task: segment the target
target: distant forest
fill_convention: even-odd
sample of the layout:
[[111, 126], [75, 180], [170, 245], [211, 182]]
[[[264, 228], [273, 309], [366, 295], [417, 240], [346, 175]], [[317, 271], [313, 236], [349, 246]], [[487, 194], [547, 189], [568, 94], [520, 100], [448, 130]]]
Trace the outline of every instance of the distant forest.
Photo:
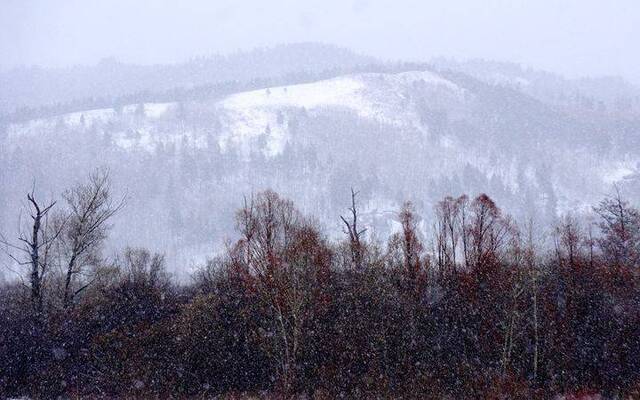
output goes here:
[[127, 105], [144, 103], [189, 102], [210, 100], [217, 100], [229, 95], [240, 92], [267, 88], [277, 86], [287, 86], [313, 82], [347, 74], [368, 73], [396, 73], [417, 70], [431, 70], [433, 66], [427, 63], [396, 62], [398, 63], [375, 63], [334, 67], [319, 71], [300, 70], [266, 77], [259, 77], [248, 79], [233, 79], [204, 83], [166, 88], [162, 90], [154, 89], [146, 89], [124, 94], [107, 96], [94, 96], [70, 99], [33, 106], [24, 106], [17, 107], [8, 112], [0, 113], [0, 124], [6, 124], [24, 122], [35, 119], [59, 116], [67, 113], [97, 109], [122, 107]]
[[372, 68], [379, 62], [373, 58], [356, 54], [343, 48], [315, 43], [299, 43], [265, 48], [257, 48], [251, 51], [195, 58], [183, 63], [158, 65], [137, 65], [121, 63], [112, 58], [107, 58], [95, 65], [58, 68], [23, 67], [0, 72], [0, 84], [5, 90], [0, 93], [0, 122], [16, 122], [56, 115], [63, 113], [99, 108], [106, 108], [141, 102], [161, 102], [212, 99], [236, 91], [262, 88], [282, 82], [298, 83], [361, 71], [367, 66]]
[[640, 398], [640, 211], [616, 193], [594, 206], [591, 219], [565, 215], [545, 229], [509, 217], [488, 195], [448, 197], [433, 205], [434, 215], [425, 228], [411, 203], [405, 203], [397, 213], [395, 233], [381, 239], [360, 220], [358, 192], [345, 193], [345, 211], [340, 218], [345, 233], [341, 240], [330, 240], [313, 217], [301, 214], [292, 202], [269, 190], [247, 197], [235, 214], [236, 235], [223, 252], [199, 268], [189, 283], [176, 282], [167, 272], [163, 256], [141, 248], [126, 248], [116, 257], [105, 257], [103, 249], [113, 218], [129, 199], [113, 197], [108, 172], [99, 169], [86, 181], [68, 189], [56, 202], [45, 202], [34, 193], [27, 195], [22, 230], [0, 240], [21, 279], [5, 282], [0, 290], [0, 396], [107, 398], [201, 398], [206, 396], [284, 398], [390, 398], [523, 399], [598, 394], [621, 398]]
[[97, 65], [59, 68], [22, 67], [0, 72], [0, 86], [5, 89], [0, 95], [0, 125], [50, 117], [72, 112], [150, 102], [177, 102], [214, 100], [233, 93], [282, 85], [306, 83], [338, 76], [365, 72], [394, 73], [412, 70], [436, 70], [446, 75], [465, 75], [486, 83], [510, 87], [548, 104], [559, 106], [570, 112], [638, 117], [640, 110], [640, 89], [619, 77], [569, 79], [547, 72], [525, 68], [517, 64], [476, 59], [467, 61], [439, 58], [426, 62], [390, 62], [355, 53], [347, 49], [330, 45], [308, 42], [253, 49], [247, 52], [199, 57], [177, 64], [140, 65], [122, 63], [113, 58], [102, 59]]

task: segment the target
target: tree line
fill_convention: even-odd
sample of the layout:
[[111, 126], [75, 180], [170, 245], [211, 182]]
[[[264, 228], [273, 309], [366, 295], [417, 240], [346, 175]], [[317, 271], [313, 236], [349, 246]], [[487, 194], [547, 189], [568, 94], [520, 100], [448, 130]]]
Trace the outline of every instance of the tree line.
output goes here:
[[340, 217], [345, 237], [332, 241], [313, 218], [302, 214], [292, 202], [268, 190], [246, 199], [236, 214], [237, 240], [229, 241], [224, 251], [196, 270], [190, 283], [176, 283], [167, 272], [163, 256], [141, 248], [127, 248], [114, 258], [103, 255], [112, 216], [124, 205], [124, 198], [113, 198], [107, 171], [96, 171], [88, 180], [63, 193], [59, 202], [42, 203], [33, 192], [27, 196], [29, 214], [15, 240], [2, 236], [2, 245], [20, 271], [22, 280], [4, 283], [0, 291], [0, 396], [53, 397], [188, 397], [252, 395], [279, 398], [548, 398], [557, 395], [577, 396], [598, 393], [609, 397], [630, 398], [640, 397], [640, 212], [616, 193], [593, 208], [594, 221], [570, 215], [560, 217], [543, 244], [532, 221], [518, 222], [502, 211], [488, 195], [448, 197], [435, 204], [433, 221], [423, 221], [409, 202], [398, 211], [396, 232], [384, 240], [367, 231], [354, 190], [346, 214]]

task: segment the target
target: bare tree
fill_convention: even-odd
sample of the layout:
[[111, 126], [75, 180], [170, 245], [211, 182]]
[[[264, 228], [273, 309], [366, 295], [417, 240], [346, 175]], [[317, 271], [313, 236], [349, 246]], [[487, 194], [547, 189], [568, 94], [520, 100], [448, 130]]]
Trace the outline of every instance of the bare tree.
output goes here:
[[75, 298], [93, 282], [93, 278], [83, 280], [77, 279], [81, 276], [86, 278], [88, 274], [88, 267], [97, 265], [100, 261], [100, 252], [103, 244], [107, 237], [107, 233], [110, 228], [109, 221], [124, 205], [124, 197], [117, 202], [112, 199], [110, 193], [110, 181], [108, 171], [100, 169], [91, 174], [87, 183], [78, 185], [62, 194], [68, 208], [61, 218], [62, 233], [56, 247], [59, 253], [64, 279], [62, 294], [62, 306], [67, 308], [73, 305]]
[[16, 243], [7, 240], [4, 236], [0, 236], [0, 243], [4, 245], [9, 256], [14, 262], [21, 266], [29, 266], [29, 279], [30, 298], [33, 308], [38, 316], [43, 312], [43, 304], [44, 278], [48, 268], [50, 250], [60, 234], [60, 230], [49, 229], [48, 220], [48, 214], [57, 202], [54, 201], [44, 206], [36, 200], [34, 190], [27, 196], [29, 213], [32, 221], [27, 232], [21, 231]]
[[571, 214], [568, 214], [564, 216], [555, 229], [554, 235], [555, 243], [555, 247], [558, 263], [560, 266], [564, 265], [564, 261], [566, 258], [569, 267], [574, 268], [578, 263], [580, 261], [578, 256], [581, 254], [584, 241], [584, 234], [577, 218]]
[[412, 291], [417, 291], [422, 279], [426, 277], [426, 262], [422, 259], [423, 245], [419, 235], [418, 223], [419, 218], [415, 211], [413, 204], [406, 201], [403, 205], [399, 215], [402, 231], [400, 235], [400, 240], [403, 256], [403, 273], [411, 287]]
[[291, 201], [282, 198], [272, 191], [261, 192], [237, 213], [237, 227], [241, 234], [241, 238], [232, 250], [232, 262], [234, 269], [239, 270], [244, 278], [248, 288], [257, 293], [271, 314], [270, 324], [265, 328], [269, 331], [260, 333], [265, 349], [277, 363], [281, 387], [285, 393], [290, 393], [296, 383], [299, 367], [299, 360], [303, 345], [303, 328], [313, 316], [314, 288], [320, 286], [330, 266], [330, 252], [317, 229], [299, 213]]
[[[466, 210], [468, 203], [468, 198], [465, 194], [457, 198], [447, 197], [438, 203], [435, 209], [436, 222], [435, 223], [435, 231], [436, 261], [440, 272], [451, 271], [457, 270], [457, 259], [459, 242], [467, 237], [462, 233], [466, 223]], [[465, 241], [463, 248], [464, 255], [467, 254]]]
[[358, 229], [358, 214], [356, 198], [359, 193], [355, 191], [351, 187], [351, 206], [348, 209], [352, 215], [349, 221], [345, 217], [341, 216], [340, 217], [345, 226], [345, 232], [349, 237], [349, 243], [353, 264], [357, 270], [361, 270], [364, 253], [363, 244], [361, 239], [368, 229]]
[[127, 247], [121, 255], [115, 259], [115, 265], [119, 267], [120, 281], [128, 284], [131, 289], [140, 290], [154, 288], [167, 288], [170, 284], [169, 276], [166, 271], [165, 260], [164, 255], [157, 253], [152, 253], [148, 250], [143, 248], [133, 248]]
[[508, 241], [512, 237], [513, 229], [513, 224], [511, 220], [503, 216], [500, 209], [496, 205], [486, 194], [480, 194], [471, 204], [471, 209], [468, 223], [464, 223], [462, 235], [463, 246], [465, 253], [466, 264], [476, 271], [483, 269], [485, 266], [493, 264]]
[[536, 257], [536, 246], [534, 240], [534, 230], [533, 221], [530, 220], [528, 226], [527, 244], [524, 257], [526, 270], [528, 274], [530, 290], [531, 310], [531, 323], [533, 331], [533, 354], [532, 358], [533, 380], [537, 380], [538, 376], [541, 349], [540, 330], [540, 307], [539, 303], [540, 289], [539, 290], [540, 270]]
[[505, 299], [503, 319], [504, 333], [501, 364], [502, 364], [503, 373], [508, 373], [513, 355], [515, 345], [519, 335], [522, 333], [524, 312], [523, 307], [523, 296], [526, 292], [528, 282], [527, 275], [529, 261], [529, 245], [524, 243], [518, 230], [513, 227], [512, 236], [509, 241], [510, 246], [508, 246], [507, 257], [501, 257], [504, 261], [508, 261], [508, 268], [500, 272], [495, 278], [501, 280]]
[[619, 191], [616, 186], [616, 194], [603, 200], [594, 211], [601, 217], [601, 221], [599, 225], [602, 235], [598, 243], [606, 260], [613, 265], [620, 266], [636, 267], [640, 262], [640, 211], [630, 206], [627, 201], [623, 200]]

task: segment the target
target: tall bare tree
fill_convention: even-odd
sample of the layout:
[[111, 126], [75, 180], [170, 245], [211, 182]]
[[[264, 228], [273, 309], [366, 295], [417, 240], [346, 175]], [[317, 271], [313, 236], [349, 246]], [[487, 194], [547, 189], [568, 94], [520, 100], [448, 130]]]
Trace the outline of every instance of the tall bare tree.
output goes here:
[[601, 217], [601, 221], [599, 225], [602, 235], [598, 243], [606, 260], [611, 264], [616, 266], [637, 267], [640, 263], [640, 211], [634, 207], [630, 206], [628, 202], [623, 199], [618, 189], [616, 187], [616, 195], [606, 198], [595, 208], [595, 212]]
[[391, 242], [396, 241], [399, 245], [402, 255], [402, 267], [401, 274], [409, 290], [414, 294], [418, 293], [426, 278], [427, 261], [423, 258], [423, 254], [424, 247], [420, 238], [418, 223], [420, 218], [416, 213], [414, 206], [411, 202], [405, 202], [399, 214], [399, 218], [402, 229], [400, 232], [391, 237]]
[[496, 205], [491, 198], [485, 194], [481, 194], [475, 198], [471, 204], [469, 217], [468, 221], [463, 228], [463, 245], [466, 263], [468, 267], [477, 272], [483, 269], [488, 265], [492, 265], [512, 236], [514, 226], [510, 218], [503, 216], [500, 209]]
[[284, 393], [290, 393], [296, 384], [300, 367], [299, 362], [304, 345], [303, 341], [304, 327], [311, 320], [314, 310], [314, 288], [320, 287], [328, 272], [330, 263], [330, 251], [316, 227], [299, 213], [291, 201], [282, 198], [272, 191], [266, 191], [259, 194], [237, 213], [237, 226], [242, 238], [235, 244], [232, 260], [243, 273], [248, 287], [257, 293], [270, 313], [270, 324], [266, 328], [268, 332], [259, 333], [263, 340], [266, 350], [277, 363], [280, 384]]
[[[457, 257], [459, 249], [459, 242], [467, 237], [462, 232], [466, 223], [466, 213], [469, 200], [465, 194], [457, 198], [447, 197], [439, 202], [435, 208], [435, 249], [436, 263], [441, 273], [455, 271], [457, 268]], [[467, 254], [465, 245], [462, 253]]]
[[100, 261], [102, 247], [110, 227], [109, 220], [124, 206], [124, 197], [116, 201], [112, 199], [110, 191], [110, 180], [108, 171], [100, 168], [90, 175], [88, 182], [80, 184], [64, 192], [63, 197], [68, 208], [61, 218], [62, 233], [55, 248], [58, 250], [64, 278], [62, 293], [62, 305], [64, 309], [73, 305], [75, 298], [93, 282], [93, 278], [88, 277], [89, 273], [88, 268], [97, 265]]
[[345, 232], [349, 238], [349, 243], [353, 264], [357, 270], [361, 269], [363, 261], [364, 251], [362, 240], [363, 235], [366, 233], [367, 229], [358, 229], [358, 212], [356, 198], [359, 193], [352, 188], [351, 189], [351, 205], [348, 209], [351, 215], [349, 220], [341, 215], [340, 217], [345, 226]]
[[16, 243], [0, 235], [0, 243], [4, 245], [8, 255], [17, 265], [29, 267], [28, 277], [31, 303], [33, 308], [37, 315], [41, 314], [43, 310], [44, 277], [48, 269], [51, 248], [60, 234], [60, 230], [49, 229], [48, 218], [49, 213], [56, 203], [55, 201], [44, 205], [35, 199], [34, 189], [27, 197], [27, 206], [32, 221], [25, 230], [21, 230]]

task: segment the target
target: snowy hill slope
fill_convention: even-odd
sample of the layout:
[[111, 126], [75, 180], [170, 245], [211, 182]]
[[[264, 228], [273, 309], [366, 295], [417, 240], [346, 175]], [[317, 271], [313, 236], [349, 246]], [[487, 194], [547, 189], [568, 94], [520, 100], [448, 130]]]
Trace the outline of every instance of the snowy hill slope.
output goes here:
[[113, 245], [141, 245], [168, 252], [173, 263], [181, 270], [210, 253], [233, 232], [233, 210], [241, 204], [243, 196], [270, 187], [290, 197], [305, 211], [320, 216], [331, 232], [340, 233], [338, 216], [347, 204], [349, 186], [360, 188], [362, 206], [372, 231], [393, 229], [396, 208], [405, 200], [413, 200], [427, 219], [434, 203], [445, 195], [488, 193], [510, 212], [542, 219], [553, 219], [558, 211], [588, 209], [616, 184], [640, 199], [640, 150], [638, 121], [614, 121], [567, 114], [512, 88], [482, 82], [461, 74], [438, 74], [425, 69], [392, 73], [365, 73], [345, 75], [310, 83], [275, 87], [237, 93], [219, 99], [135, 104], [121, 107], [82, 111], [7, 125], [0, 134], [0, 221], [6, 227], [16, 219], [22, 193], [30, 188], [34, 177], [41, 191], [52, 197], [71, 183], [84, 177], [94, 166], [105, 165], [111, 167], [115, 187], [128, 191], [131, 199], [116, 223]]
[[301, 110], [311, 112], [333, 108], [341, 108], [352, 112], [360, 118], [400, 127], [407, 125], [421, 129], [419, 118], [415, 110], [407, 109], [408, 95], [411, 88], [419, 85], [428, 86], [445, 91], [452, 96], [463, 96], [465, 91], [453, 83], [428, 71], [414, 71], [397, 74], [361, 74], [336, 78], [308, 84], [270, 88], [231, 95], [216, 105], [223, 112], [225, 129], [220, 142], [223, 149], [230, 145], [242, 146], [245, 153], [248, 149], [248, 142], [256, 136], [266, 134], [267, 146], [265, 150], [269, 155], [281, 154], [288, 137], [287, 121], [283, 120], [283, 113], [289, 110]]
[[292, 77], [332, 70], [350, 70], [361, 65], [368, 65], [376, 62], [374, 58], [356, 54], [347, 49], [318, 43], [295, 43], [223, 55], [214, 55], [195, 58], [183, 63], [160, 65], [139, 65], [122, 63], [112, 58], [105, 59], [95, 65], [58, 68], [22, 67], [0, 72], [0, 115], [16, 112], [23, 114], [24, 107], [36, 109], [49, 106], [54, 109], [67, 109], [66, 105], [102, 104], [130, 97], [144, 99], [135, 101], [151, 101], [155, 97], [167, 97], [162, 94], [177, 89], [183, 90], [232, 81], [268, 80], [288, 76]]

